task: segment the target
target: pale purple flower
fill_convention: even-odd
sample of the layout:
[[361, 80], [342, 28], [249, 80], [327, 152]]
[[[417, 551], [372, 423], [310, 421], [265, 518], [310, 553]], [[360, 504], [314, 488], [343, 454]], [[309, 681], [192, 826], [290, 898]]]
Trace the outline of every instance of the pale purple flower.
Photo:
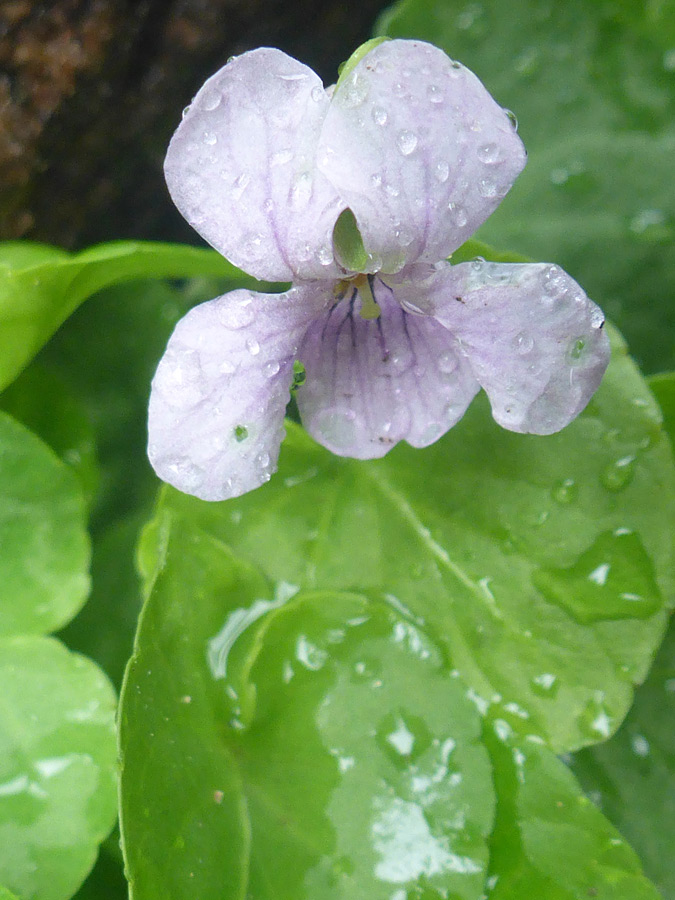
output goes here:
[[[172, 140], [166, 159], [166, 178], [174, 201], [192, 227], [229, 260], [257, 279], [294, 282], [282, 295], [237, 290], [192, 309], [176, 327], [154, 378], [150, 403], [149, 456], [159, 476], [184, 491], [212, 501], [237, 496], [266, 482], [276, 467], [296, 359], [304, 365], [307, 377], [296, 393], [304, 428], [320, 443], [337, 454], [364, 459], [384, 456], [401, 439], [418, 448], [433, 443], [459, 420], [481, 386], [488, 395], [496, 422], [513, 431], [548, 435], [566, 426], [584, 407], [600, 382], [610, 356], [602, 312], [561, 268], [545, 264], [447, 263], [447, 259], [496, 208], [525, 164], [526, 155], [509, 114], [498, 105], [472, 73], [426, 42], [391, 40], [371, 49], [330, 89], [307, 67], [276, 49], [260, 48], [232, 60], [202, 86]], [[334, 228], [345, 209], [355, 217], [365, 250], [356, 272]]]

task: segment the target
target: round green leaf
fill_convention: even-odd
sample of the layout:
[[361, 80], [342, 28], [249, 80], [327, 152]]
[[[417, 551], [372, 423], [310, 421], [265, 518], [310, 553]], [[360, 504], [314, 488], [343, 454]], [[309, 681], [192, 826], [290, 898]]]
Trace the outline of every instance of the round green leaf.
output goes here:
[[[450, 675], [442, 651], [399, 606], [344, 592], [297, 593], [297, 587], [281, 581], [273, 589], [248, 566], [237, 561], [218, 540], [166, 518], [156, 524], [153, 537], [162, 557], [142, 619], [135, 653], [124, 686], [121, 717], [122, 821], [127, 867], [135, 900], [262, 898], [328, 900], [355, 898], [451, 897], [455, 900], [478, 900], [483, 890], [494, 803], [488, 755], [480, 743], [480, 717], [460, 680]], [[145, 563], [153, 555], [146, 542]]]
[[90, 550], [86, 526], [86, 509], [82, 492], [75, 475], [52, 451], [30, 432], [7, 415], [0, 412], [0, 584], [2, 588], [0, 599], [0, 635], [50, 632], [60, 627], [75, 615], [85, 601], [89, 588], [88, 570]]
[[262, 489], [226, 504], [207, 504], [165, 488], [162, 505], [182, 512], [261, 567], [270, 578], [303, 586], [393, 595], [431, 628], [485, 711], [492, 704], [520, 733], [540, 735], [558, 752], [605, 739], [618, 726], [631, 702], [633, 684], [642, 680], [663, 632], [673, 589], [672, 521], [675, 517], [675, 473], [668, 439], [663, 435], [658, 407], [619, 339], [615, 337], [614, 358], [599, 392], [581, 417], [557, 435], [542, 437], [512, 434], [494, 425], [485, 401], [475, 402], [463, 421], [424, 452], [401, 445], [380, 461], [360, 462], [337, 458], [313, 443], [300, 429], [290, 426], [278, 474]]
[[40, 637], [17, 637], [0, 639], [0, 682], [3, 686], [0, 708], [0, 880], [24, 900], [68, 900], [93, 866], [98, 845], [113, 825], [116, 809], [115, 696], [104, 674], [89, 660], [71, 653], [56, 640]]

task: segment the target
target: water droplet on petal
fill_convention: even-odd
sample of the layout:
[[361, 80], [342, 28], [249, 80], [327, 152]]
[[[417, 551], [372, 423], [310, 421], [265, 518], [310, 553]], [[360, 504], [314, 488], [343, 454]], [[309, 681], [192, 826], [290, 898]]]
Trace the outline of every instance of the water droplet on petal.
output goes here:
[[468, 219], [467, 211], [461, 205], [451, 202], [448, 207], [453, 221], [456, 226], [461, 228], [467, 225]]
[[279, 76], [282, 80], [287, 81], [299, 81], [304, 80], [308, 77], [306, 73], [302, 72], [297, 72], [293, 73], [280, 73]]
[[184, 120], [189, 113], [191, 108], [188, 104], [182, 111], [182, 117]]
[[296, 211], [301, 211], [306, 207], [310, 199], [312, 191], [312, 180], [309, 172], [302, 172], [295, 180], [291, 189], [291, 206]]
[[602, 312], [599, 308], [595, 308], [591, 313], [590, 323], [592, 328], [597, 329], [603, 327], [605, 320], [604, 314]]
[[246, 173], [242, 173], [235, 179], [231, 194], [234, 200], [239, 200], [250, 182], [250, 176]]
[[217, 308], [219, 322], [230, 330], [237, 330], [251, 325], [255, 319], [255, 312], [253, 300], [248, 299], [240, 302], [221, 302]]
[[270, 159], [270, 164], [274, 167], [288, 163], [293, 159], [293, 152], [289, 149], [285, 149], [274, 152]]
[[435, 177], [439, 183], [444, 183], [448, 180], [450, 168], [447, 162], [441, 161], [436, 164], [434, 171]]
[[480, 161], [489, 165], [498, 163], [501, 158], [501, 151], [498, 145], [494, 143], [490, 143], [480, 147], [477, 154]]
[[562, 269], [555, 264], [546, 268], [543, 274], [543, 282], [545, 292], [554, 298], [558, 298], [562, 296], [566, 293], [566, 278]]
[[339, 97], [343, 105], [348, 108], [355, 108], [362, 104], [366, 98], [368, 91], [366, 81], [355, 72], [351, 76], [348, 82], [339, 93]]
[[430, 102], [435, 104], [439, 104], [443, 102], [444, 96], [442, 90], [436, 85], [432, 84], [427, 87], [427, 96]]
[[402, 130], [397, 137], [397, 145], [400, 152], [405, 156], [412, 154], [416, 148], [418, 143], [418, 139], [414, 132], [407, 130]]
[[314, 427], [321, 439], [326, 442], [326, 446], [338, 452], [351, 450], [354, 445], [357, 431], [355, 422], [356, 416], [355, 411], [339, 408], [330, 408], [321, 411], [317, 417]]
[[317, 258], [321, 266], [327, 266], [331, 265], [334, 261], [334, 257], [333, 252], [329, 246], [323, 245], [317, 252]]
[[257, 356], [260, 351], [260, 345], [258, 341], [254, 338], [249, 338], [246, 342], [246, 347], [249, 353], [253, 356]]
[[370, 180], [372, 185], [372, 186], [376, 188], [382, 186], [382, 176], [376, 173], [371, 176]]
[[239, 444], [248, 438], [248, 430], [246, 426], [240, 424], [235, 426], [233, 431], [235, 439]]
[[445, 353], [438, 358], [438, 368], [441, 373], [446, 374], [452, 374], [457, 370], [459, 363], [455, 353]]
[[398, 197], [401, 191], [393, 185], [387, 184], [385, 187], [386, 192], [393, 197]]
[[485, 177], [479, 179], [478, 186], [479, 193], [486, 198], [494, 198], [497, 194], [497, 185], [492, 179]]
[[518, 120], [516, 116], [512, 111], [508, 109], [504, 109], [504, 112], [509, 120], [514, 130], [517, 131], [518, 129]]
[[374, 107], [372, 111], [372, 117], [376, 124], [383, 126], [385, 125], [388, 119], [387, 111], [380, 107]]
[[323, 88], [317, 85], [312, 88], [311, 93], [311, 99], [315, 102], [321, 102], [325, 95]]
[[532, 351], [534, 347], [534, 338], [530, 335], [524, 332], [520, 332], [514, 339], [514, 346], [517, 352], [521, 355], [525, 355]]
[[582, 338], [578, 338], [574, 340], [570, 346], [569, 353], [570, 358], [575, 361], [579, 360], [582, 356], [584, 350], [586, 346], [586, 341]]
[[273, 360], [265, 365], [264, 369], [264, 373], [267, 378], [271, 378], [275, 376], [280, 370], [280, 365], [277, 361]]
[[219, 90], [214, 88], [215, 89], [208, 89], [203, 92], [199, 98], [199, 106], [206, 111], [213, 111], [219, 107], [222, 100], [222, 96]]
[[215, 133], [209, 132], [205, 132], [203, 136], [203, 143], [209, 146], [214, 146], [217, 142], [217, 137]]
[[395, 236], [400, 246], [405, 247], [409, 246], [412, 242], [414, 238], [414, 235], [412, 231], [404, 226], [402, 226], [395, 230]]

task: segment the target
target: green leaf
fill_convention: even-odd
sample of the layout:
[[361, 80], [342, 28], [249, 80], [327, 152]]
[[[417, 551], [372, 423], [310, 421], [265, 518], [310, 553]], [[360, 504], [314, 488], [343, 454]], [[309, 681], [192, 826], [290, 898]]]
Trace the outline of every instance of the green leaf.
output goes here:
[[488, 882], [490, 900], [523, 900], [533, 898], [544, 900], [659, 900], [658, 891], [644, 878], [637, 856], [614, 828], [582, 793], [573, 775], [549, 750], [531, 741], [521, 744], [514, 742], [502, 722], [495, 721], [493, 734], [486, 728], [485, 737], [491, 751], [498, 801], [496, 826], [491, 839], [491, 870]]
[[581, 0], [550, 4], [549, 0], [492, 0], [468, 4], [463, 0], [404, 0], [384, 15], [377, 30], [391, 36], [430, 40], [473, 70], [499, 102], [515, 111], [530, 162], [509, 195], [479, 233], [487, 241], [516, 249], [537, 260], [551, 259], [563, 265], [622, 328], [639, 360], [650, 371], [675, 365], [672, 335], [674, 317], [672, 299], [675, 291], [675, 183], [670, 176], [675, 145], [675, 59], [675, 5], [671, 2], [638, 4], [617, 0], [600, 3]]
[[368, 261], [368, 256], [354, 215], [350, 209], [345, 209], [338, 218], [334, 227], [333, 236], [334, 247], [337, 258], [346, 269], [357, 272], [363, 271]]
[[89, 588], [88, 570], [90, 551], [86, 525], [86, 508], [81, 489], [71, 469], [59, 460], [49, 448], [30, 432], [4, 413], [0, 413], [0, 582], [2, 589], [0, 612], [0, 635], [42, 633], [58, 629], [73, 617], [85, 601]]
[[0, 389], [11, 382], [59, 327], [84, 300], [105, 287], [125, 280], [154, 277], [189, 277], [193, 275], [215, 275], [234, 278], [242, 273], [213, 251], [181, 245], [120, 241], [95, 246], [75, 254], [52, 253], [42, 246], [11, 244], [3, 252], [0, 246], [0, 264], [3, 256], [10, 262], [6, 267], [0, 266]]
[[87, 500], [91, 503], [96, 492], [99, 476], [94, 433], [92, 423], [83, 404], [53, 367], [37, 362], [23, 372], [21, 376], [0, 395], [0, 407], [28, 428], [49, 445], [60, 458], [72, 468], [77, 475]]
[[398, 606], [350, 592], [300, 592], [290, 583], [270, 584], [217, 540], [168, 516], [155, 523], [153, 550], [146, 541], [146, 568], [159, 557], [123, 694], [121, 720], [122, 824], [127, 868], [135, 900], [250, 897], [286, 900], [331, 898], [413, 896], [425, 885], [425, 896], [477, 900], [482, 893], [494, 804], [488, 754], [480, 745], [480, 719], [460, 680], [450, 675], [440, 648]]
[[20, 637], [0, 639], [0, 682], [3, 686], [0, 708], [0, 880], [25, 900], [68, 900], [93, 866], [97, 847], [113, 825], [116, 809], [115, 698], [109, 682], [96, 666], [85, 658], [69, 653], [57, 640], [40, 637]]
[[[621, 728], [612, 740], [576, 755], [572, 765], [585, 790], [637, 849], [647, 872], [667, 898], [675, 895], [675, 832], [672, 827], [675, 816], [675, 694], [675, 620], [671, 620], [669, 629], [645, 684], [638, 689], [633, 706]], [[665, 425], [671, 440], [675, 439], [675, 375], [671, 373], [653, 377], [649, 381], [665, 415]]]
[[485, 399], [478, 399], [463, 420], [437, 443], [421, 452], [401, 444], [380, 461], [358, 462], [333, 456], [291, 425], [277, 475], [264, 488], [224, 505], [201, 502], [165, 488], [160, 507], [180, 512], [259, 567], [274, 581], [283, 580], [310, 589], [355, 590], [394, 596], [427, 624], [484, 707], [491, 705], [519, 732], [539, 735], [557, 751], [569, 750], [607, 738], [618, 726], [631, 704], [633, 684], [643, 680], [662, 635], [673, 592], [672, 522], [675, 517], [675, 474], [669, 442], [662, 432], [658, 407], [618, 338], [614, 341], [614, 358], [599, 392], [582, 416], [556, 436], [544, 437], [510, 434], [493, 423]]

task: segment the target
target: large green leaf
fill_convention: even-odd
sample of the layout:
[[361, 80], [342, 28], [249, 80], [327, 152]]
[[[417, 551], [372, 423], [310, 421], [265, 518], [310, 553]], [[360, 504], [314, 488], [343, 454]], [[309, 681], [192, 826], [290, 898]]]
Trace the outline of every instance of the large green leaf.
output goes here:
[[66, 900], [71, 897], [94, 863], [97, 847], [113, 825], [116, 809], [115, 697], [109, 682], [98, 668], [85, 658], [69, 653], [58, 641], [41, 637], [0, 638], [0, 681], [3, 690], [0, 705], [0, 880], [24, 900]]
[[616, 729], [631, 703], [633, 684], [642, 680], [663, 632], [673, 589], [672, 524], [675, 498], [674, 471], [669, 443], [662, 433], [658, 408], [618, 338], [614, 358], [600, 391], [580, 418], [556, 436], [542, 437], [511, 434], [494, 425], [484, 400], [476, 402], [460, 424], [424, 452], [401, 445], [380, 461], [358, 462], [333, 457], [295, 427], [290, 427], [278, 474], [261, 489], [225, 505], [204, 503], [165, 488], [160, 506], [180, 511], [260, 567], [272, 579], [310, 588], [368, 591], [372, 596], [391, 595], [425, 621], [483, 707], [492, 704], [517, 731], [541, 735], [557, 752], [604, 740]]
[[90, 551], [86, 525], [86, 509], [82, 491], [75, 475], [44, 443], [5, 413], [0, 413], [0, 635], [49, 632], [59, 628], [72, 618], [85, 601], [89, 588], [88, 570]]
[[520, 133], [530, 154], [529, 163], [507, 199], [480, 232], [489, 241], [517, 249], [536, 259], [552, 259], [568, 269], [620, 325], [642, 365], [649, 371], [675, 365], [672, 335], [675, 324], [675, 183], [670, 174], [675, 146], [675, 55], [675, 2], [632, 3], [628, 0], [550, 2], [546, 0], [489, 0], [468, 4], [463, 0], [401, 0], [381, 21], [379, 29], [394, 37], [414, 37], [432, 41], [474, 70], [499, 102], [515, 111], [520, 123]]
[[87, 499], [91, 501], [95, 495], [99, 475], [93, 426], [84, 404], [52, 367], [35, 362], [0, 395], [0, 407], [24, 425], [51, 447], [62, 460], [72, 467], [77, 474]]
[[72, 255], [41, 245], [8, 244], [0, 246], [0, 389], [11, 382], [59, 327], [85, 299], [105, 287], [125, 280], [155, 277], [182, 277], [210, 275], [228, 277], [235, 277], [242, 274], [215, 252], [182, 245], [120, 241], [95, 246]]
[[513, 741], [504, 724], [496, 721], [493, 735], [486, 731], [486, 741], [491, 751], [498, 802], [496, 826], [491, 840], [491, 870], [488, 882], [490, 900], [588, 900], [659, 900], [658, 891], [643, 876], [638, 858], [622, 837], [584, 795], [572, 774], [549, 750], [531, 741], [521, 744]]
[[[660, 888], [667, 899], [675, 895], [675, 731], [675, 620], [671, 620], [668, 632], [647, 680], [636, 693], [635, 701], [622, 727], [611, 741], [579, 753], [573, 760], [573, 767], [584, 788], [639, 851], [647, 872]], [[675, 374], [654, 376], [650, 382], [664, 413], [666, 429], [675, 444]]]
[[134, 900], [157, 898], [273, 898], [281, 900], [415, 896], [416, 885], [426, 885], [426, 896], [478, 900], [483, 888], [494, 802], [487, 752], [479, 744], [480, 718], [459, 680], [450, 676], [441, 650], [395, 605], [344, 592], [297, 593], [294, 585], [277, 584], [274, 591], [256, 571], [237, 561], [218, 540], [165, 518], [159, 527], [167, 545], [142, 618], [136, 650], [126, 679], [121, 716], [122, 822], [128, 873]]
[[588, 900], [656, 900], [656, 890], [642, 877], [636, 856], [581, 792], [567, 769], [534, 737], [519, 743], [506, 719], [491, 717], [482, 726], [475, 700], [435, 639], [391, 596], [379, 599], [348, 591], [302, 591], [287, 582], [269, 583], [218, 540], [169, 513], [162, 513], [144, 542], [142, 560], [150, 589], [123, 695], [121, 719], [122, 821], [127, 868], [133, 899], [304, 900], [480, 900], [486, 887], [502, 900]]

